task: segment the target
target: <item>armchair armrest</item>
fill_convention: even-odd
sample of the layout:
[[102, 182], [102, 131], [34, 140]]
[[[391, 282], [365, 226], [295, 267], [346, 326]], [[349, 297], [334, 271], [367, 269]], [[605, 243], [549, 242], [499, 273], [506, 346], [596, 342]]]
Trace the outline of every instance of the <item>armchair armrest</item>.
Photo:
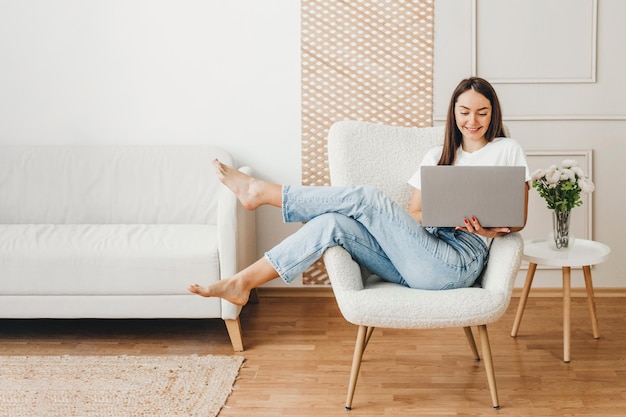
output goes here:
[[344, 249], [338, 246], [327, 249], [323, 256], [325, 266], [329, 275], [332, 279], [332, 287], [335, 292], [359, 291], [364, 289], [363, 277], [361, 272], [361, 268], [357, 262], [353, 260], [350, 254]]
[[516, 232], [499, 238], [494, 239], [490, 249], [489, 261], [482, 277], [481, 286], [485, 289], [494, 292], [502, 293], [505, 297], [510, 297], [521, 262], [523, 247], [523, 240], [520, 234]]

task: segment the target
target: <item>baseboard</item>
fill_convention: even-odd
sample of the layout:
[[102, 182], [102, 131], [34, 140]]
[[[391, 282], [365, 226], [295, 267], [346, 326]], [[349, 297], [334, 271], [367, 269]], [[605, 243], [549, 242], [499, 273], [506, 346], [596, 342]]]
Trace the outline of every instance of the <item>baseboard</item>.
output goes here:
[[[626, 297], [626, 288], [593, 288], [594, 298], [613, 297]], [[563, 292], [562, 288], [558, 287], [556, 288], [531, 288], [529, 295], [529, 297], [563, 297]], [[578, 287], [574, 288], [571, 288], [571, 297], [586, 297], [587, 293], [585, 287]], [[513, 297], [519, 297], [522, 292], [522, 288], [515, 288], [513, 291]]]
[[257, 288], [257, 292], [260, 297], [287, 297], [291, 298], [306, 297], [334, 297], [334, 296], [331, 286], [313, 285], [306, 287], [263, 287]]
[[[311, 286], [309, 287], [294, 287], [290, 288], [276, 287], [262, 287], [257, 289], [259, 296], [264, 297], [287, 297], [291, 298], [304, 297], [335, 297], [330, 286]], [[607, 297], [626, 297], [626, 288], [594, 288], [594, 295], [596, 298]], [[562, 297], [562, 288], [532, 288], [528, 297]], [[586, 291], [584, 287], [571, 288], [571, 297], [586, 297]], [[523, 288], [515, 288], [513, 291], [513, 297], [520, 297]]]

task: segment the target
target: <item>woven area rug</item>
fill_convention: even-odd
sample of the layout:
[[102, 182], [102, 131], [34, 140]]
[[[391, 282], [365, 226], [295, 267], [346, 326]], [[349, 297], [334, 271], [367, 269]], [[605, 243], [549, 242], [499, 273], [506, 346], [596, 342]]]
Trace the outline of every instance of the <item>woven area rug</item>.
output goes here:
[[0, 417], [39, 417], [140, 416], [151, 417], [198, 416], [207, 417], [216, 416], [227, 400], [244, 359], [239, 356], [166, 356], [0, 356]]

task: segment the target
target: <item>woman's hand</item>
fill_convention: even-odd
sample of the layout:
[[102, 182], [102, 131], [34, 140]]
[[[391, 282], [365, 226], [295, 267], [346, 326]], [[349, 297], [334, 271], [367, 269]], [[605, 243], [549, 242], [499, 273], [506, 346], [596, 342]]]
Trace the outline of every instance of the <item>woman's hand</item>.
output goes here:
[[489, 238], [495, 238], [499, 237], [504, 236], [511, 232], [511, 229], [506, 227], [488, 228], [483, 228], [475, 217], [470, 218], [472, 219], [464, 219], [465, 227], [456, 227], [456, 230], [461, 230], [465, 231], [469, 233], [477, 234]]

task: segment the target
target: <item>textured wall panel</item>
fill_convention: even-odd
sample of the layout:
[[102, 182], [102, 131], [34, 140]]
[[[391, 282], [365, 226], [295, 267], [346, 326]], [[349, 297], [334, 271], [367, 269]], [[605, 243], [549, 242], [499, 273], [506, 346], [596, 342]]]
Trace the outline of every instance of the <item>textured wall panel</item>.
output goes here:
[[[328, 129], [334, 122], [342, 120], [360, 120], [393, 125], [424, 127], [432, 125], [433, 35], [434, 7], [433, 0], [343, 1], [302, 0], [302, 184], [307, 185], [329, 185], [326, 151], [326, 137]], [[328, 278], [323, 269], [323, 264], [320, 260], [304, 274], [304, 284], [328, 284]]]

